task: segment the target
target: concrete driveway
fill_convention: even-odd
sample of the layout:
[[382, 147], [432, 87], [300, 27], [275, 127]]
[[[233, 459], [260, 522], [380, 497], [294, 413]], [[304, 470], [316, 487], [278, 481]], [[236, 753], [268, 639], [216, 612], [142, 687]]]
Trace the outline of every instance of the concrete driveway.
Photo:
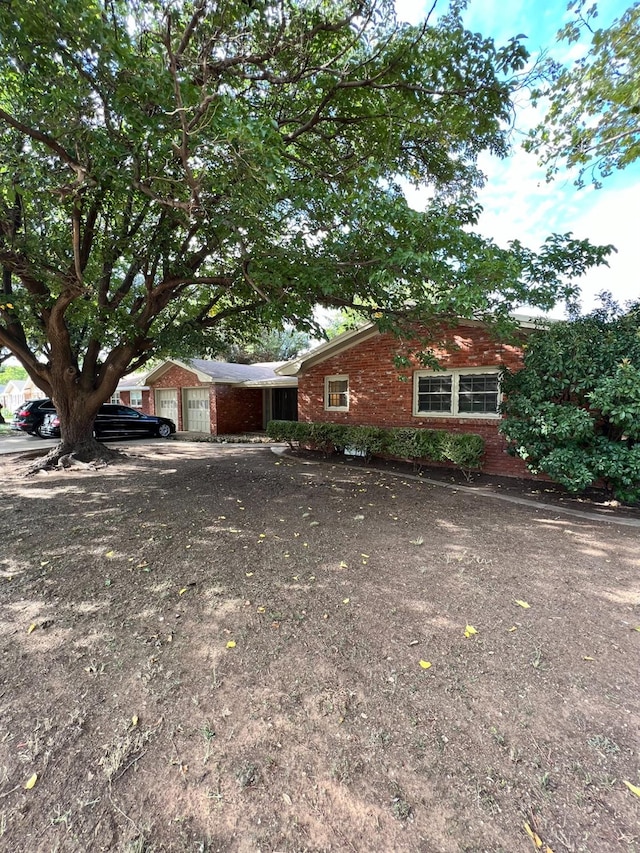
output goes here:
[[[37, 451], [46, 451], [58, 444], [59, 439], [44, 439], [21, 432], [13, 431], [7, 434], [0, 434], [0, 454], [7, 454]], [[154, 437], [148, 438], [128, 439], [122, 439], [108, 443], [118, 446], [126, 445], [131, 443], [140, 444], [163, 442], [163, 440]]]

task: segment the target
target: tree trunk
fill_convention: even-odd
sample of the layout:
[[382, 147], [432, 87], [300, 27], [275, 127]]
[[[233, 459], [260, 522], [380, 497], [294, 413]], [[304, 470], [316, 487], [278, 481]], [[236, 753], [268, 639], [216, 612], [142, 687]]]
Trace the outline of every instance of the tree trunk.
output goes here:
[[52, 398], [60, 421], [61, 442], [42, 459], [32, 467], [32, 471], [56, 467], [70, 467], [74, 462], [107, 464], [121, 456], [120, 452], [112, 449], [97, 441], [94, 436], [94, 421], [103, 401], [95, 393], [84, 395], [77, 386], [67, 386], [58, 390]]

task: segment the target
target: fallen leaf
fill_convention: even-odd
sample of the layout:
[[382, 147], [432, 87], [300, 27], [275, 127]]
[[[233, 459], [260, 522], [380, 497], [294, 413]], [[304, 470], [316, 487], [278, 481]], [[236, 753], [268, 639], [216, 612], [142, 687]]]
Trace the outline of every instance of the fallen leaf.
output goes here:
[[28, 628], [27, 633], [28, 634], [32, 633], [36, 628], [37, 627], [36, 623], [31, 623]]
[[625, 785], [627, 786], [630, 791], [638, 797], [640, 798], [640, 787], [636, 786], [629, 782], [625, 780], [623, 780]]
[[28, 790], [32, 789], [35, 785], [37, 781], [38, 778], [37, 773], [33, 773], [33, 774], [27, 781], [24, 785], [24, 788]]
[[138, 725], [139, 719], [137, 715], [134, 715], [131, 719], [131, 723], [132, 727], [136, 727]]
[[431, 668], [432, 665], [431, 662], [426, 661], [421, 659], [419, 662], [420, 667], [425, 670]]
[[516, 604], [524, 609], [528, 609], [531, 607], [530, 606], [526, 601], [522, 600], [515, 600]]
[[529, 824], [526, 821], [524, 824], [524, 828], [527, 834], [533, 842], [536, 848], [541, 848], [543, 843], [539, 836], [532, 830]]
[[640, 632], [640, 625], [636, 626], [633, 630], [636, 630], [634, 631]]
[[478, 634], [478, 631], [474, 627], [470, 625], [466, 625], [465, 629], [464, 634], [466, 638], [470, 638], [473, 634], [474, 635]]
[[232, 640], [227, 642], [226, 647], [228, 649], [232, 649], [236, 647], [236, 642]]
[[184, 587], [179, 590], [179, 595], [182, 596], [188, 589], [188, 587]]

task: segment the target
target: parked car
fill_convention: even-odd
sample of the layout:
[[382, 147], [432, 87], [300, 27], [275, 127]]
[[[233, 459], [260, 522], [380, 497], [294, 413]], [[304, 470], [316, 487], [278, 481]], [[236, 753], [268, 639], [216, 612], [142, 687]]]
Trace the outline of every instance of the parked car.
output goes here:
[[55, 408], [52, 402], [49, 398], [44, 398], [26, 402], [16, 410], [10, 425], [12, 430], [22, 431], [32, 435], [41, 435], [41, 430], [45, 417], [49, 414], [55, 413]]
[[[165, 438], [176, 432], [175, 422], [163, 417], [144, 414], [129, 407], [115, 404], [103, 404], [94, 422], [94, 433], [96, 438], [101, 441], [125, 437], [159, 436]], [[60, 438], [60, 421], [58, 416], [55, 412], [46, 416], [39, 433], [42, 437]]]

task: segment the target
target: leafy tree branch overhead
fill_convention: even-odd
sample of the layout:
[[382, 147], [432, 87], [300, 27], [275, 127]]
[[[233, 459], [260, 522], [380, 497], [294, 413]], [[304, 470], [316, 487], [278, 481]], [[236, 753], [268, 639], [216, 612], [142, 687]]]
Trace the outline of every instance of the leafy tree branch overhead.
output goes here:
[[[392, 0], [204, 0], [129, 2], [118, 0], [15, 0], [0, 4], [0, 130], [3, 155], [0, 170], [0, 259], [4, 272], [0, 316], [0, 343], [20, 359], [36, 383], [54, 397], [62, 423], [62, 450], [88, 459], [100, 452], [90, 436], [94, 416], [123, 374], [162, 354], [214, 353], [231, 337], [255, 334], [256, 328], [288, 322], [310, 329], [313, 305], [360, 306], [394, 322], [411, 303], [414, 315], [494, 316], [524, 301], [546, 307], [574, 292], [576, 275], [605, 259], [608, 249], [566, 236], [553, 236], [538, 254], [516, 243], [506, 251], [471, 231], [478, 213], [473, 194], [483, 180], [475, 161], [482, 150], [504, 155], [511, 94], [527, 53], [516, 39], [502, 48], [463, 28], [457, 2], [445, 16], [417, 27], [396, 23]], [[425, 214], [408, 208], [400, 186], [401, 178], [429, 189], [433, 199]]]
[[532, 131], [524, 147], [539, 154], [542, 163], [547, 165], [547, 176], [552, 179], [562, 163], [579, 171], [576, 183], [580, 186], [590, 180], [597, 186], [615, 170], [624, 168], [640, 158], [640, 3], [635, 2], [607, 28], [598, 27], [598, 7], [581, 0], [573, 4], [576, 18], [559, 32], [558, 39], [574, 45], [585, 32], [590, 36], [590, 47], [586, 54], [571, 66], [564, 66], [552, 60], [546, 62], [550, 83], [534, 93], [534, 103], [541, 99], [548, 99], [549, 105], [544, 121]]

